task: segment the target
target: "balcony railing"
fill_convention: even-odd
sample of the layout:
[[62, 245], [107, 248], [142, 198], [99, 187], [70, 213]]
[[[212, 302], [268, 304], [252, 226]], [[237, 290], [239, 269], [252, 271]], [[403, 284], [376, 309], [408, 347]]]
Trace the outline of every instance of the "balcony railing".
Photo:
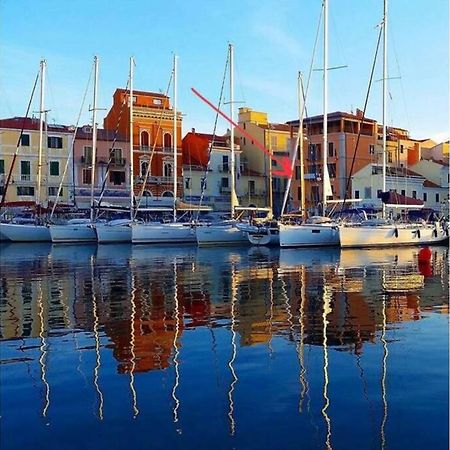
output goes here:
[[31, 175], [29, 174], [21, 174], [20, 177], [21, 181], [30, 181], [31, 179]]
[[[148, 176], [147, 179], [147, 184], [173, 184], [173, 177], [157, 176]], [[135, 183], [138, 184], [142, 184], [145, 179], [144, 175], [139, 177], [135, 177]], [[182, 185], [182, 180], [178, 180], [177, 183], [178, 185]]]
[[218, 172], [227, 173], [231, 172], [230, 171], [230, 165], [228, 164], [222, 164], [218, 166]]
[[122, 167], [126, 165], [126, 159], [124, 158], [111, 158], [111, 165], [119, 166], [123, 166]]
[[220, 186], [220, 193], [230, 193], [231, 191], [231, 187], [227, 186]]

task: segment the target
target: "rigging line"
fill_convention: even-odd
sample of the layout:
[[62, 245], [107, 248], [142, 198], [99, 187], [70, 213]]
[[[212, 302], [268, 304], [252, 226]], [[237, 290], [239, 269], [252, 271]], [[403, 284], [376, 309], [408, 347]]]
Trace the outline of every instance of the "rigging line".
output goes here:
[[47, 412], [50, 405], [50, 387], [46, 377], [46, 365], [48, 357], [48, 344], [45, 337], [44, 332], [44, 316], [43, 295], [41, 282], [39, 280], [38, 285], [38, 296], [37, 300], [39, 309], [38, 313], [40, 321], [40, 328], [39, 335], [41, 342], [41, 344], [39, 348], [41, 355], [39, 359], [39, 363], [41, 367], [41, 379], [45, 387], [45, 402], [42, 414], [43, 418], [47, 416]]
[[[151, 152], [141, 190], [139, 194], [138, 199], [136, 203], [136, 208], [135, 212], [134, 217], [135, 218], [141, 202], [150, 173], [153, 159], [155, 153], [156, 147], [158, 140], [158, 135], [161, 129], [162, 119], [163, 121], [163, 115], [166, 109], [166, 104], [167, 103], [163, 102], [163, 108], [162, 108], [155, 136], [154, 142], [152, 148], [152, 152]], [[174, 73], [172, 69], [171, 73], [165, 94], [167, 98], [173, 79]], [[162, 141], [163, 147], [165, 142]], [[161, 137], [164, 139], [164, 136]]]
[[[197, 212], [196, 219], [197, 221], [200, 213], [200, 208], [202, 205], [204, 197], [204, 193], [206, 189], [207, 177], [211, 161], [210, 162], [210, 158], [214, 144], [219, 116], [218, 111], [216, 114], [214, 124], [212, 137], [210, 145], [208, 152], [208, 161], [206, 166], [202, 184], [201, 185], [201, 192], [198, 211]], [[222, 104], [223, 99], [224, 87], [225, 86], [227, 69], [229, 64], [229, 52], [227, 52], [227, 56], [223, 75], [222, 84], [219, 97], [218, 106], [218, 110]]]
[[380, 27], [376, 47], [376, 49], [372, 66], [369, 79], [368, 87], [364, 104], [362, 116], [360, 120], [360, 126], [356, 141], [349, 174], [347, 180], [344, 198], [341, 210], [344, 209], [346, 201], [348, 197], [348, 191], [350, 187], [350, 182], [353, 171], [356, 158], [356, 155], [361, 135], [363, 120], [364, 122], [367, 107], [374, 74], [376, 65], [379, 48], [383, 31], [383, 27]]
[[29, 101], [26, 111], [25, 116], [23, 117], [21, 129], [17, 143], [16, 148], [8, 175], [6, 181], [3, 192], [0, 204], [1, 209], [4, 205], [5, 201], [7, 192], [15, 162], [19, 151], [23, 134], [25, 128], [26, 120], [28, 117], [34, 95], [39, 77], [40, 71], [38, 71], [35, 80]]
[[140, 412], [137, 403], [137, 393], [134, 384], [134, 373], [136, 366], [135, 343], [135, 327], [136, 305], [135, 301], [136, 293], [135, 278], [135, 274], [131, 272], [131, 297], [130, 295], [131, 308], [130, 323], [131, 321], [130, 340], [130, 351], [131, 357], [130, 380], [129, 384], [132, 396], [133, 414], [133, 419], [135, 419]]
[[[104, 196], [107, 181], [110, 169], [112, 162], [115, 158], [115, 153], [114, 151], [117, 140], [119, 130], [119, 126], [121, 121], [125, 105], [129, 97], [129, 93], [130, 79], [128, 79], [125, 90], [125, 94], [120, 108], [113, 137], [112, 146], [109, 155], [109, 157], [104, 176], [98, 201], [97, 208], [99, 209]], [[130, 164], [133, 164], [133, 161], [130, 161]], [[130, 98], [130, 102], [134, 101]], [[134, 132], [130, 129], [130, 133]], [[127, 94], [128, 92], [128, 98]]]
[[[173, 340], [173, 344], [174, 352], [173, 361], [175, 372], [175, 379], [171, 394], [174, 401], [173, 416], [173, 422], [176, 423], [179, 421], [179, 415], [180, 401], [177, 395], [177, 390], [180, 383], [179, 360], [178, 360], [180, 352], [179, 348], [178, 341], [180, 334], [180, 308], [178, 296], [177, 275], [177, 262], [175, 257], [173, 264], [174, 284], [174, 302], [175, 306], [174, 310], [175, 320], [175, 331]], [[177, 429], [178, 433], [180, 433], [182, 429]]]
[[[48, 111], [55, 111], [55, 115], [59, 123], [59, 113], [56, 107], [55, 97], [54, 97], [50, 78], [48, 68], [46, 71], [46, 88], [51, 99], [51, 101], [54, 106], [52, 109], [48, 109]], [[53, 118], [54, 123], [56, 122], [55, 118]]]
[[[58, 203], [59, 198], [62, 194], [63, 182], [67, 174], [70, 163], [71, 158], [73, 158], [74, 148], [76, 136], [84, 107], [89, 87], [91, 81], [94, 68], [94, 65], [92, 65], [88, 80], [82, 101], [82, 102], [77, 119], [74, 131], [72, 135], [72, 139], [70, 148], [68, 152], [68, 156], [61, 179], [58, 190], [52, 209], [49, 220], [51, 221]], [[75, 201], [75, 178], [73, 179], [74, 191], [74, 203]]]

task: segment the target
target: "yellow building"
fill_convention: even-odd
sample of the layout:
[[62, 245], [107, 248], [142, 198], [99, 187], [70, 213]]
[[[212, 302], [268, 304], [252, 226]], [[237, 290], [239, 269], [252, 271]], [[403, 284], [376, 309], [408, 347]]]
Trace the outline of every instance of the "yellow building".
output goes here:
[[[249, 169], [256, 172], [265, 174], [266, 182], [266, 191], [270, 192], [269, 186], [272, 185], [272, 206], [275, 216], [279, 215], [288, 178], [271, 177], [272, 171], [279, 169], [275, 162], [268, 157], [254, 142], [258, 140], [275, 157], [290, 156], [293, 143], [292, 127], [287, 124], [269, 123], [267, 113], [255, 111], [247, 107], [243, 107], [239, 109], [238, 123], [244, 130], [254, 138], [254, 141], [245, 136], [237, 129], [234, 134], [239, 138], [242, 152], [242, 157], [246, 162]], [[270, 197], [268, 194], [267, 199], [269, 207], [270, 205]]]
[[[34, 205], [38, 194], [37, 184], [39, 147], [39, 119], [15, 117], [0, 120], [0, 189], [1, 195], [6, 189], [5, 204], [12, 206], [27, 206]], [[64, 171], [71, 147], [73, 132], [69, 127], [61, 125], [50, 125], [44, 124], [44, 133], [42, 155], [42, 166], [40, 203], [44, 206], [55, 201], [58, 190]], [[64, 181], [59, 203], [66, 204], [72, 199], [72, 170], [70, 165], [67, 171]], [[10, 180], [10, 185], [6, 188], [8, 174], [11, 168], [22, 128], [23, 132]]]

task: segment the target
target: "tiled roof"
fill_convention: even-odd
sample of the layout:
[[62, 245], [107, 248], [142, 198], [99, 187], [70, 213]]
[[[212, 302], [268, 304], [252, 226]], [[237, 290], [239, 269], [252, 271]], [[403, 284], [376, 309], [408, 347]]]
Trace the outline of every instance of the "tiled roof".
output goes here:
[[[133, 90], [133, 94], [140, 95], [150, 96], [154, 97], [169, 98], [167, 95], [157, 92]], [[115, 92], [120, 92], [124, 93], [128, 92], [128, 90], [121, 88], [117, 88]]]
[[436, 188], [440, 188], [440, 186], [434, 183], [429, 180], [426, 179], [424, 182], [423, 186], [425, 187]]
[[290, 132], [292, 127], [291, 126], [291, 125], [286, 124], [272, 123], [268, 123], [270, 124], [259, 125], [261, 128], [271, 130], [279, 131], [283, 131]]
[[[335, 119], [346, 118], [359, 121], [361, 118], [354, 114], [349, 113], [340, 111], [335, 111], [337, 112], [328, 113], [328, 121]], [[319, 122], [323, 121], [323, 115], [315, 115], [317, 116], [308, 117], [303, 120], [306, 124], [315, 122]], [[295, 119], [286, 123], [294, 126], [298, 126], [299, 120]], [[370, 122], [374, 123], [376, 120], [366, 117], [365, 117], [363, 122]]]
[[[110, 142], [114, 141], [115, 131], [106, 129], [97, 129], [97, 140], [102, 141], [106, 141]], [[86, 126], [78, 128], [76, 135], [76, 139], [85, 140], [92, 140], [92, 131], [86, 131]], [[130, 140], [118, 132], [115, 141], [122, 142], [127, 142]]]
[[[23, 126], [23, 128], [28, 131], [33, 130], [39, 130], [39, 118], [34, 118], [14, 117], [12, 118], [0, 119], [0, 128], [15, 129], [21, 130]], [[69, 126], [64, 125], [48, 124], [47, 122], [47, 131], [54, 133], [68, 133], [72, 132]]]

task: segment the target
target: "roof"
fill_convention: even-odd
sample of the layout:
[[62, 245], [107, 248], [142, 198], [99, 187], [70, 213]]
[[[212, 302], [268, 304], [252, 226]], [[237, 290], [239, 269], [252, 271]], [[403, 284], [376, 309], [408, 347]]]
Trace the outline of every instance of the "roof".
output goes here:
[[[328, 114], [328, 121], [335, 119], [346, 118], [358, 121], [362, 118], [354, 114], [340, 111], [336, 111]], [[315, 115], [317, 116], [308, 117], [304, 119], [304, 123], [321, 122], [323, 121], [323, 115]], [[287, 122], [287, 124], [294, 126], [298, 126], [299, 120], [295, 119]], [[376, 123], [376, 120], [365, 117], [364, 122]]]
[[418, 199], [417, 199], [399, 194], [393, 191], [391, 191], [382, 193], [382, 199], [383, 203], [395, 205], [415, 205], [420, 206], [424, 205], [424, 202]]
[[[13, 117], [13, 118], [0, 119], [0, 128], [15, 129], [19, 130], [23, 129], [29, 131], [38, 131], [40, 122], [38, 118]], [[47, 131], [55, 133], [72, 133], [71, 127], [65, 125], [53, 124], [47, 124]], [[44, 126], [45, 128], [45, 121]]]
[[285, 124], [274, 123], [271, 123], [267, 124], [262, 124], [258, 126], [261, 128], [271, 130], [279, 131], [283, 131], [290, 132], [292, 127], [291, 125]]
[[426, 179], [424, 182], [423, 186], [425, 187], [436, 188], [440, 188], [440, 186], [434, 183], [429, 180]]
[[[102, 141], [106, 141], [110, 142], [114, 141], [115, 131], [106, 129], [97, 129], [97, 140]], [[92, 140], [92, 131], [86, 131], [84, 126], [79, 128], [78, 129], [76, 135], [76, 139], [83, 140]], [[118, 132], [115, 140], [119, 142], [127, 142], [130, 140]]]
[[[150, 96], [155, 97], [166, 98], [170, 98], [166, 95], [158, 92], [145, 91], [133, 90], [133, 94], [140, 95]], [[130, 91], [129, 90], [122, 88], [117, 88], [115, 92], [127, 93]]]

